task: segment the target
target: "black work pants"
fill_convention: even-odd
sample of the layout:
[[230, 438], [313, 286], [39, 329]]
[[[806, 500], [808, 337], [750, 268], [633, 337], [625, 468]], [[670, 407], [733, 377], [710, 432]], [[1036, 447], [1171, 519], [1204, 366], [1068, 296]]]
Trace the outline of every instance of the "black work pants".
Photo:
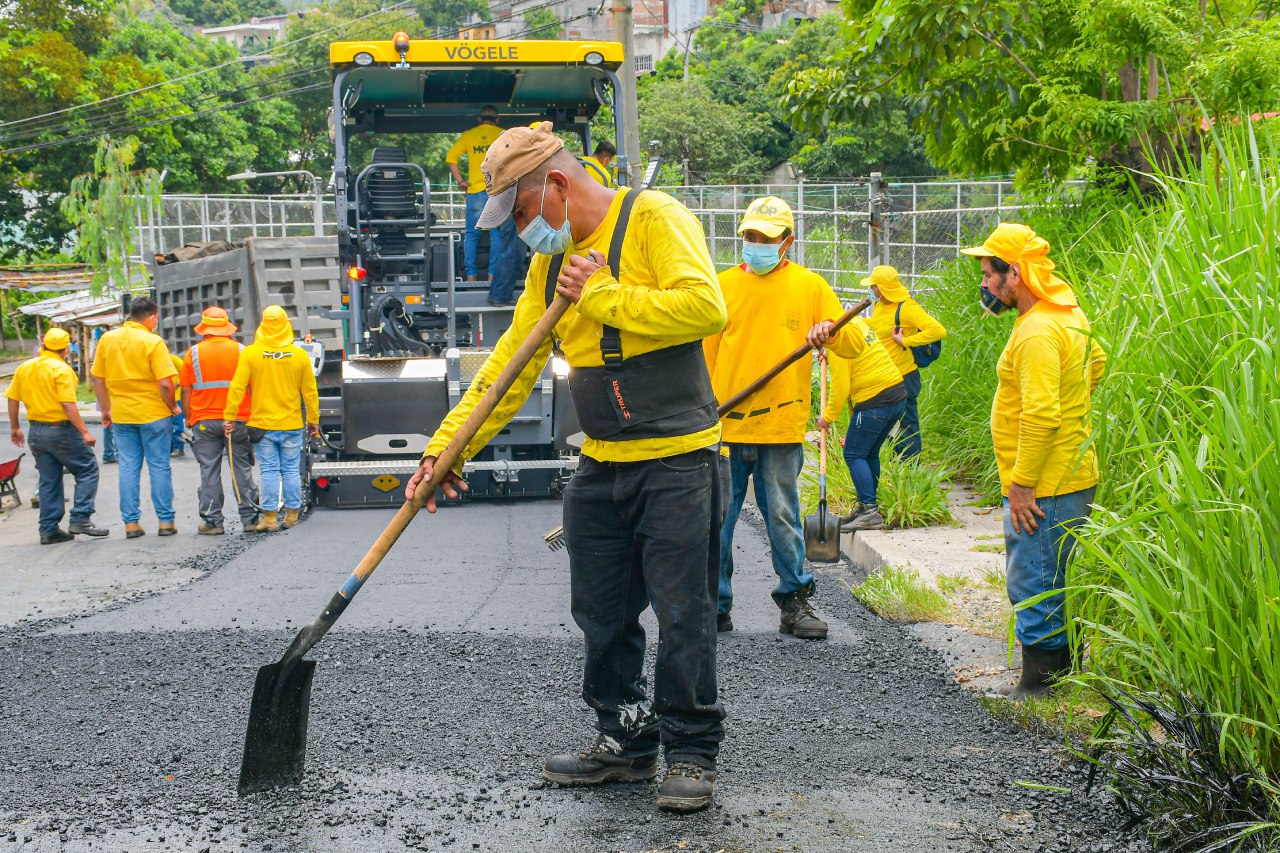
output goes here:
[[[719, 531], [724, 507], [723, 461], [715, 450], [699, 450], [667, 458], [630, 463], [603, 463], [584, 456], [564, 494], [564, 523], [570, 560], [572, 613], [585, 638], [583, 698], [597, 713], [597, 729], [621, 742], [625, 755], [655, 753], [660, 737], [668, 762], [689, 761], [714, 769], [723, 732], [724, 707], [718, 702], [716, 672], [716, 615], [719, 574]], [[643, 671], [646, 635], [639, 618], [652, 600], [659, 628], [653, 703], [647, 701]]]

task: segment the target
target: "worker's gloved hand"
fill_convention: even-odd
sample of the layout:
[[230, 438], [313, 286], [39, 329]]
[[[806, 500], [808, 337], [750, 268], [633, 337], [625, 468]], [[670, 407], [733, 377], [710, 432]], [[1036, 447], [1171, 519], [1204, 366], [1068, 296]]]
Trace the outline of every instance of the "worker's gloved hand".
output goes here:
[[825, 346], [831, 336], [831, 332], [834, 322], [829, 320], [824, 320], [814, 325], [811, 329], [806, 337], [807, 342], [811, 347], [818, 348]]
[[[429, 481], [433, 475], [437, 457], [428, 456], [423, 458], [418, 470], [411, 478], [406, 486], [405, 495], [406, 501], [412, 501], [419, 486]], [[457, 499], [461, 491], [468, 491], [469, 488], [465, 481], [454, 472], [450, 471], [441, 483], [440, 487], [448, 499]], [[426, 497], [425, 506], [428, 512], [434, 513], [437, 508], [434, 488]]]

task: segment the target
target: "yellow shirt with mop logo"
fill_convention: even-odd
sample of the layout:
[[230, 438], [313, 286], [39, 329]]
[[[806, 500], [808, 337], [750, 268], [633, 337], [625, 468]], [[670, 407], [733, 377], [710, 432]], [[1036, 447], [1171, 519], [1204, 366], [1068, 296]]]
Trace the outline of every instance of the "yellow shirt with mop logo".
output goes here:
[[1059, 306], [1042, 300], [1017, 318], [1007, 344], [997, 363], [998, 385], [991, 412], [991, 428], [1003, 494], [1007, 497], [1011, 483], [1035, 488], [1037, 498], [1067, 494], [1096, 485], [1099, 479], [1096, 455], [1090, 443], [1091, 394], [1104, 372], [1106, 356], [1099, 344], [1087, 334], [1090, 323], [1078, 307]]
[[902, 382], [902, 376], [877, 335], [861, 317], [855, 317], [828, 344], [830, 382], [827, 407], [822, 416], [829, 422], [834, 423], [845, 405], [851, 403], [855, 406]]
[[474, 194], [485, 190], [485, 182], [481, 167], [485, 156], [490, 146], [502, 132], [502, 128], [493, 125], [481, 124], [463, 132], [446, 154], [446, 164], [457, 164], [464, 155], [467, 159], [467, 194]]
[[245, 347], [241, 353], [227, 396], [223, 414], [224, 421], [234, 421], [247, 388], [252, 387], [250, 415], [246, 424], [250, 427], [269, 430], [295, 430], [304, 427], [303, 413], [305, 407], [305, 424], [318, 424], [318, 394], [316, 380], [309, 356], [297, 345], [271, 348], [255, 343]]
[[163, 340], [140, 323], [128, 320], [120, 327], [107, 332], [100, 338], [91, 370], [92, 375], [105, 381], [110, 401], [112, 422], [124, 424], [145, 424], [171, 417], [172, 413], [161, 395], [157, 381], [167, 377], [176, 379], [178, 371]]
[[73, 369], [60, 357], [42, 348], [40, 355], [20, 365], [14, 374], [6, 393], [8, 399], [19, 401], [25, 406], [28, 420], [50, 423], [68, 421], [62, 403], [75, 403], [77, 381]]
[[[722, 332], [705, 338], [703, 347], [717, 400], [723, 401], [738, 393], [805, 342], [806, 333], [816, 322], [841, 315], [844, 310], [834, 291], [821, 276], [800, 265], [785, 260], [766, 275], [757, 275], [742, 264], [720, 272], [719, 279], [729, 318]], [[805, 356], [722, 418], [723, 440], [730, 443], [763, 444], [803, 443], [810, 412], [812, 385], [812, 356]]]
[[910, 347], [926, 345], [945, 338], [947, 333], [942, 324], [929, 314], [912, 298], [908, 297], [901, 305], [900, 321], [904, 342], [900, 346], [893, 338], [895, 318], [899, 318], [898, 303], [876, 301], [871, 317], [865, 321], [875, 332], [903, 376], [918, 369]]
[[[725, 306], [701, 225], [685, 206], [663, 193], [649, 190], [636, 200], [623, 244], [619, 272], [601, 268], [587, 281], [578, 304], [570, 308], [555, 329], [567, 362], [574, 367], [602, 367], [600, 344], [605, 322], [619, 329], [623, 359], [701, 339], [720, 331], [726, 320]], [[550, 256], [535, 253], [510, 327], [502, 337], [457, 406], [448, 414], [424, 451], [424, 456], [438, 456], [547, 309], [545, 286]], [[662, 458], [716, 445], [721, 436], [718, 425], [683, 436], [608, 441], [586, 438], [581, 453], [600, 462], [630, 462]], [[505, 426], [527, 399], [551, 353], [552, 341], [545, 341], [464, 451], [463, 459], [471, 458]], [[593, 249], [607, 256], [625, 190], [619, 190], [605, 218], [595, 231], [565, 253], [584, 256]]]

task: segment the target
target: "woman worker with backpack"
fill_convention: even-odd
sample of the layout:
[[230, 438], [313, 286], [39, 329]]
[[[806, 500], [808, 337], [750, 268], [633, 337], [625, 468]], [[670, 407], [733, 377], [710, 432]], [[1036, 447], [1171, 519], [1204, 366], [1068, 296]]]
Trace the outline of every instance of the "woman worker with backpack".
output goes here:
[[870, 276], [862, 280], [862, 285], [869, 286], [876, 303], [868, 323], [892, 358], [902, 375], [907, 394], [905, 410], [898, 424], [898, 435], [894, 448], [901, 459], [910, 459], [920, 455], [922, 448], [918, 407], [918, 399], [922, 385], [920, 368], [927, 366], [940, 355], [941, 341], [948, 333], [940, 322], [924, 310], [910, 295], [900, 281], [898, 273], [894, 267], [881, 265], [874, 268]]

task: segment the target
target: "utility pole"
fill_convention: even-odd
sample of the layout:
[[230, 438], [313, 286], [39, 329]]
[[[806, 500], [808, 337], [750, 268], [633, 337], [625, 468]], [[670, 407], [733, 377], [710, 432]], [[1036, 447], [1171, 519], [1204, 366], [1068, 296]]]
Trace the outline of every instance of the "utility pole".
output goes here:
[[633, 0], [616, 0], [612, 10], [612, 31], [614, 40], [623, 44], [624, 60], [619, 72], [621, 91], [617, 108], [621, 110], [624, 132], [622, 156], [625, 160], [625, 168], [629, 178], [627, 182], [628, 186], [635, 187], [639, 185], [642, 173], [640, 158], [636, 72], [634, 57], [635, 48], [633, 18]]

